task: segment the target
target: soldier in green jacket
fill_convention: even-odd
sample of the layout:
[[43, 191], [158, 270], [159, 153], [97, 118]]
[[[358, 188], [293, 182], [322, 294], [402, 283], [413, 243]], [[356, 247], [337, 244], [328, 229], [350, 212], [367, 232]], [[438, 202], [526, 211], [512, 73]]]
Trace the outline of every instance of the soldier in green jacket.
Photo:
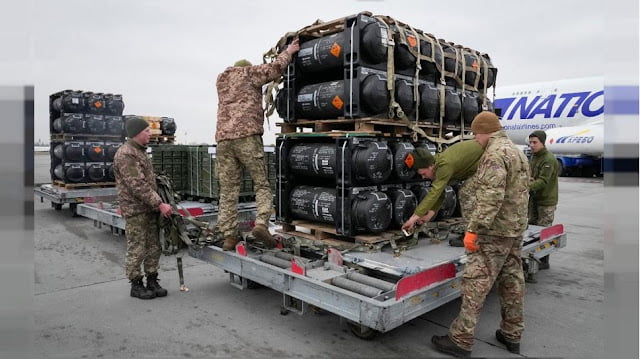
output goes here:
[[[532, 180], [530, 184], [529, 217], [529, 224], [537, 225], [546, 227], [552, 225], [556, 208], [558, 201], [558, 163], [554, 155], [545, 148], [546, 134], [544, 131], [538, 130], [529, 135], [529, 144], [533, 154], [530, 164], [530, 168], [532, 175]], [[540, 269], [549, 269], [549, 256], [541, 257]], [[535, 279], [528, 277], [528, 280], [535, 281]]]
[[486, 147], [474, 175], [475, 185], [475, 205], [469, 217], [464, 242], [467, 253], [467, 261], [462, 275], [461, 294], [462, 299], [460, 312], [451, 325], [447, 335], [432, 337], [432, 342], [438, 351], [460, 357], [470, 357], [474, 339], [475, 330], [485, 299], [495, 283], [500, 299], [502, 321], [496, 333], [496, 339], [512, 353], [519, 354], [520, 342], [524, 328], [524, 279], [521, 256], [523, 241], [523, 234], [527, 226], [527, 206], [529, 198], [529, 165], [524, 153], [515, 147], [502, 129], [498, 117], [491, 112], [485, 111], [475, 117], [471, 125], [472, 130], [478, 141]]
[[[416, 223], [424, 223], [430, 221], [441, 207], [444, 199], [446, 186], [453, 181], [463, 181], [474, 175], [479, 160], [484, 150], [482, 146], [475, 139], [456, 143], [444, 151], [433, 156], [426, 148], [417, 148], [412, 154], [414, 161], [413, 167], [422, 178], [432, 180], [431, 189], [417, 207], [412, 216], [403, 224], [402, 229], [411, 231]], [[473, 186], [471, 181], [465, 181], [459, 192], [463, 216], [472, 208], [472, 197], [468, 193]]]

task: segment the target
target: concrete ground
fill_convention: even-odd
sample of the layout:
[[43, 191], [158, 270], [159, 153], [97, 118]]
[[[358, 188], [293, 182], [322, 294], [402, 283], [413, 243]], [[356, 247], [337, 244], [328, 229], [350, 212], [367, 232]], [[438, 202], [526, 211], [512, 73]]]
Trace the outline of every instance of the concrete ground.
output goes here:
[[[331, 358], [340, 357], [397, 358], [446, 357], [434, 350], [430, 342], [431, 336], [445, 334], [450, 323], [459, 310], [460, 300], [454, 301], [369, 341], [359, 339], [350, 333], [346, 322], [331, 313], [280, 316], [282, 294], [266, 288], [241, 291], [229, 285], [228, 275], [216, 267], [184, 255], [186, 284], [192, 290], [180, 293], [175, 257], [162, 257], [160, 275], [162, 285], [170, 291], [168, 297], [145, 301], [129, 297], [129, 284], [124, 275], [125, 239], [93, 226], [92, 220], [72, 216], [67, 206], [58, 212], [36, 198], [34, 213], [35, 217], [35, 337], [33, 357], [60, 358], [209, 358], [213, 357], [270, 358]], [[602, 181], [596, 179], [560, 178], [560, 199], [555, 222], [564, 224], [568, 235], [568, 246], [551, 256], [551, 269], [538, 274], [538, 283], [528, 284], [525, 301], [526, 327], [521, 346], [522, 357], [604, 357], [603, 308], [604, 225], [600, 205], [605, 199]], [[488, 357], [513, 357], [493, 336], [501, 318], [497, 296], [492, 291], [487, 300], [476, 332], [473, 356]], [[47, 155], [35, 155], [35, 183], [48, 182], [49, 159]]]

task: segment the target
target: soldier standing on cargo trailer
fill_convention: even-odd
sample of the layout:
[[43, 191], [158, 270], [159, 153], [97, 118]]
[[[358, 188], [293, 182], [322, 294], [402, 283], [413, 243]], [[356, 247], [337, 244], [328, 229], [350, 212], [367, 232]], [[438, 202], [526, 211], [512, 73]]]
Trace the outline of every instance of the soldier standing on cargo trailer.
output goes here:
[[458, 191], [463, 216], [464, 218], [473, 206], [473, 197], [469, 193], [473, 187], [472, 182], [469, 178], [476, 172], [478, 162], [484, 150], [482, 145], [475, 140], [458, 142], [441, 153], [436, 154], [435, 158], [426, 148], [418, 148], [411, 154], [414, 162], [412, 166], [423, 179], [428, 179], [432, 181], [431, 187], [428, 193], [418, 206], [411, 217], [403, 224], [402, 229], [411, 231], [417, 222], [423, 223], [430, 221], [441, 207], [444, 200], [446, 186], [453, 181], [466, 181]]
[[485, 152], [481, 158], [475, 176], [475, 193], [476, 203], [470, 216], [463, 244], [467, 250], [467, 260], [462, 278], [461, 292], [462, 300], [460, 312], [450, 326], [448, 335], [432, 337], [432, 342], [438, 351], [460, 357], [470, 357], [473, 344], [475, 328], [487, 295], [496, 282], [500, 299], [502, 322], [495, 334], [498, 341], [506, 346], [511, 353], [519, 354], [521, 337], [524, 329], [524, 274], [522, 268], [521, 252], [523, 240], [522, 236], [527, 226], [527, 209], [529, 197], [529, 166], [524, 153], [515, 147], [503, 130], [496, 115], [485, 111], [476, 116], [471, 126], [477, 140], [485, 146]]
[[[547, 227], [552, 225], [556, 208], [558, 201], [558, 163], [554, 155], [546, 149], [545, 143], [546, 139], [546, 132], [539, 130], [532, 132], [529, 136], [529, 144], [533, 154], [530, 164], [531, 175], [529, 207], [529, 224], [543, 226]], [[549, 256], [541, 257], [540, 269], [549, 269]], [[529, 274], [527, 281], [535, 282], [535, 278]]]
[[[161, 287], [158, 282], [158, 269], [161, 253], [158, 222], [160, 213], [165, 217], [169, 217], [172, 212], [172, 208], [169, 204], [163, 203], [157, 191], [156, 179], [151, 162], [146, 153], [146, 146], [149, 142], [151, 134], [148, 123], [140, 117], [133, 117], [126, 122], [126, 130], [128, 141], [119, 148], [114, 157], [113, 165], [120, 208], [122, 215], [126, 221], [125, 229], [127, 241], [126, 266], [126, 274], [131, 283], [131, 289], [130, 296], [142, 299], [150, 299], [167, 295], [167, 290]], [[142, 280], [141, 265], [143, 265], [147, 280], [146, 288]]]
[[223, 250], [233, 250], [239, 241], [237, 218], [238, 212], [237, 206], [241, 180], [242, 166], [247, 168], [253, 180], [257, 206], [257, 215], [252, 233], [255, 238], [263, 242], [266, 248], [273, 248], [277, 244], [268, 229], [269, 219], [273, 211], [272, 196], [267, 176], [262, 135], [264, 131], [264, 117], [262, 105], [262, 86], [280, 77], [291, 61], [293, 56], [299, 49], [298, 39], [295, 39], [272, 63], [252, 66], [248, 60], [239, 60], [231, 67], [226, 68], [217, 78], [218, 106], [216, 136], [217, 147], [216, 170], [220, 185], [220, 194], [218, 228], [224, 237]]

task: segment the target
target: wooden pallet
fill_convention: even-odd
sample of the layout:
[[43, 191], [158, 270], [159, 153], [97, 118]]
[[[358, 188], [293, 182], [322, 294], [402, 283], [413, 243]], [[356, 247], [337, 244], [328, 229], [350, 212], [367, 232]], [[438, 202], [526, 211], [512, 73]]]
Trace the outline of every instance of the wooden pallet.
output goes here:
[[[336, 137], [348, 133], [368, 133], [374, 135], [382, 135], [386, 137], [398, 137], [411, 134], [412, 132], [408, 125], [398, 120], [393, 120], [381, 118], [363, 118], [361, 119], [342, 119], [320, 120], [298, 120], [294, 123], [276, 123], [276, 126], [281, 127], [281, 134], [320, 133], [328, 135], [335, 133]], [[427, 135], [439, 137], [439, 124], [423, 122], [418, 122], [418, 127], [422, 129]], [[453, 132], [454, 136], [460, 134], [461, 131], [460, 126], [453, 126], [449, 125], [444, 127], [442, 132], [445, 133]], [[304, 132], [309, 128], [312, 132]]]
[[[303, 220], [295, 220], [290, 223], [282, 223], [282, 230], [278, 230], [277, 232], [289, 235], [302, 237], [311, 240], [320, 240], [330, 245], [338, 246], [342, 246], [346, 243], [367, 244], [372, 244], [387, 241], [398, 236], [397, 231], [389, 231], [374, 235], [357, 235], [354, 237], [347, 237], [340, 235], [336, 232], [335, 226], [328, 224], [315, 222], [311, 222]], [[308, 229], [310, 233], [301, 231], [302, 228]]]
[[103, 140], [112, 140], [118, 142], [122, 142], [124, 135], [87, 134], [81, 134], [59, 133], [51, 133], [51, 141], [59, 141], [82, 140], [98, 139]]
[[174, 136], [153, 135], [150, 138], [150, 142], [148, 143], [163, 144], [173, 144], [175, 141], [175, 136]]
[[114, 187], [116, 182], [103, 182], [81, 183], [66, 183], [62, 181], [58, 180], [54, 180], [53, 185], [67, 189], [89, 188], [93, 188]]

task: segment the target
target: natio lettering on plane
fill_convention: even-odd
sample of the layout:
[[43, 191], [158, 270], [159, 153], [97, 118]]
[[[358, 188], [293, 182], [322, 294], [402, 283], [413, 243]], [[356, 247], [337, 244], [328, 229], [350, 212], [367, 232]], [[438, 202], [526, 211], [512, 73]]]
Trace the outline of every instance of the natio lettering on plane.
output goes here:
[[565, 117], [570, 118], [575, 117], [578, 111], [585, 117], [596, 117], [604, 113], [604, 90], [594, 92], [582, 92], [566, 93], [558, 95], [552, 94], [545, 97], [537, 96], [530, 98], [526, 96], [520, 97], [501, 98], [495, 100], [495, 107], [502, 110], [502, 120], [523, 119], [531, 119], [537, 116], [544, 118], [560, 118]]

